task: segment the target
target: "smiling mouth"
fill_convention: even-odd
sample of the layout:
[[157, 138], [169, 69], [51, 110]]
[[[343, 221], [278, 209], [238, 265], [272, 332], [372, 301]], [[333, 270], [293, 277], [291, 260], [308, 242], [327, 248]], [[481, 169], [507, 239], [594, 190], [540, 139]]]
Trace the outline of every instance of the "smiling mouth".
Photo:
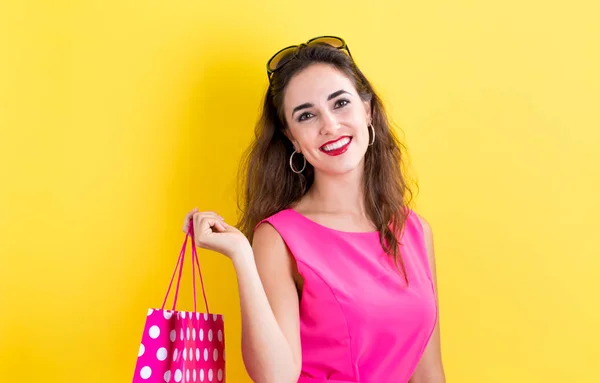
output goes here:
[[352, 140], [352, 136], [344, 136], [333, 142], [327, 143], [319, 148], [323, 153], [330, 155], [339, 155], [345, 152]]

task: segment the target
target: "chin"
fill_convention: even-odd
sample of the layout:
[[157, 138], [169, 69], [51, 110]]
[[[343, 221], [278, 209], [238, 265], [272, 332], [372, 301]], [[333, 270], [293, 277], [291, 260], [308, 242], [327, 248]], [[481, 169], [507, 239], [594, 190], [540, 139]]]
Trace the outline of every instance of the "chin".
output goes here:
[[323, 166], [315, 169], [315, 171], [320, 172], [325, 174], [336, 175], [341, 175], [346, 174], [359, 169], [363, 166], [363, 158], [357, 158], [357, 159], [342, 161], [336, 164], [326, 164], [329, 166]]

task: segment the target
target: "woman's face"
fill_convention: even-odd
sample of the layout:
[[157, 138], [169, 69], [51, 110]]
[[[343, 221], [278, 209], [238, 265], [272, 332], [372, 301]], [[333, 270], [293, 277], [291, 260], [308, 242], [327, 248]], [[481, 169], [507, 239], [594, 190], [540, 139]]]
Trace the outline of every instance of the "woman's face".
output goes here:
[[343, 174], [361, 166], [369, 141], [370, 103], [361, 100], [351, 80], [343, 73], [332, 66], [325, 64], [313, 64], [295, 75], [289, 82], [284, 95], [284, 112], [288, 127], [287, 134], [298, 152], [302, 153], [308, 162], [319, 172], [334, 174]]

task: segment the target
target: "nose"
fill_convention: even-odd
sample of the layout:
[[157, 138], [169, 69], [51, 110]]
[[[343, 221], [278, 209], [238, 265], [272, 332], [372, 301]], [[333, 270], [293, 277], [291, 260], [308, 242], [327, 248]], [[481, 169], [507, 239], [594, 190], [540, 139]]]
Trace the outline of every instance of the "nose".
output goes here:
[[340, 123], [338, 119], [335, 114], [330, 111], [325, 111], [322, 115], [322, 122], [320, 134], [326, 135], [335, 133], [340, 127]]

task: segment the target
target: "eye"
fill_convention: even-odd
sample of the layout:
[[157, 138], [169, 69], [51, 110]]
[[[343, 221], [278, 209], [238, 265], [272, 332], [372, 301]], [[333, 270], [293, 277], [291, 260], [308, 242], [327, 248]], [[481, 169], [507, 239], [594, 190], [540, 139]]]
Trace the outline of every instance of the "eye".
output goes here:
[[350, 103], [350, 101], [346, 99], [341, 99], [335, 102], [335, 108], [338, 108], [343, 107]]
[[304, 113], [302, 113], [298, 118], [298, 120], [299, 122], [304, 121], [312, 117], [313, 116], [312, 113], [306, 112]]

